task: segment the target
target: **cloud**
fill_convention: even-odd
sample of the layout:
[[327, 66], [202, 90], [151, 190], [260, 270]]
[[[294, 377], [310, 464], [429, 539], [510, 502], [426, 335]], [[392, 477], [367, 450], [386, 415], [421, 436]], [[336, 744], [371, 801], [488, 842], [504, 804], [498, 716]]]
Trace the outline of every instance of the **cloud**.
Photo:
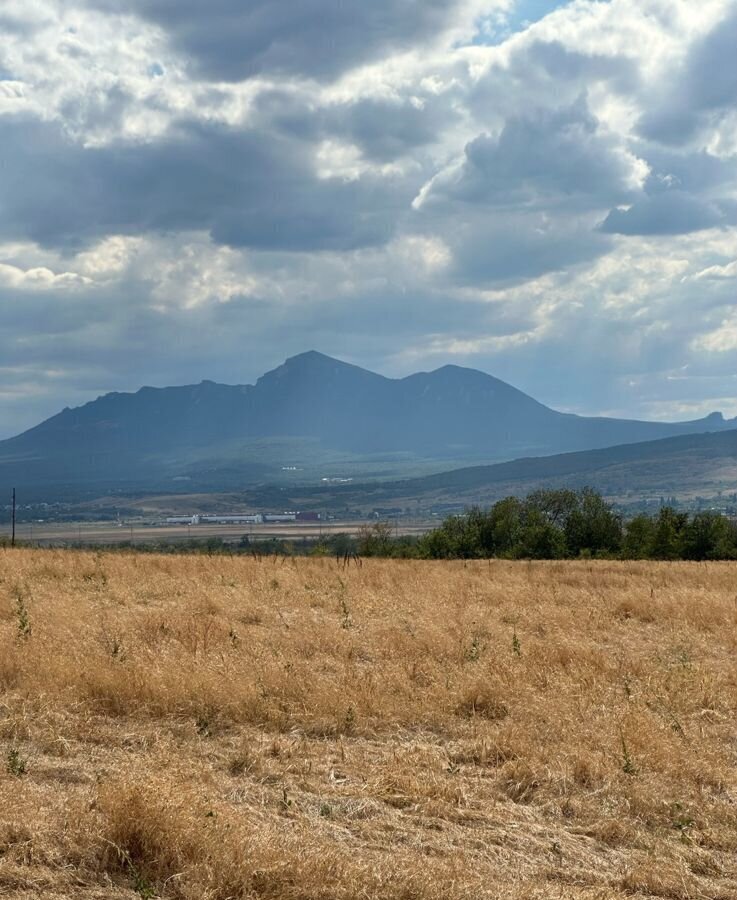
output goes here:
[[737, 224], [737, 205], [729, 196], [730, 190], [737, 180], [737, 156], [721, 158], [704, 151], [690, 152], [663, 151], [653, 147], [641, 145], [639, 150], [648, 161], [650, 173], [643, 185], [643, 190], [630, 206], [610, 211], [601, 227], [604, 232], [628, 235], [666, 234], [680, 234], [718, 227], [725, 227]]
[[561, 41], [537, 39], [530, 43], [525, 53], [518, 54], [512, 64], [513, 70], [520, 75], [531, 67], [537, 68], [538, 72], [560, 83], [561, 81], [580, 85], [584, 83], [590, 86], [602, 82], [618, 93], [631, 94], [641, 87], [641, 77], [637, 66], [632, 58], [622, 55], [616, 55], [604, 52], [587, 52], [566, 47]]
[[86, 148], [67, 138], [57, 126], [24, 118], [0, 117], [0, 139], [7, 162], [0, 170], [3, 200], [0, 234], [28, 238], [46, 246], [79, 248], [109, 234], [209, 230], [216, 241], [236, 246], [307, 251], [349, 249], [386, 242], [394, 231], [397, 208], [410, 199], [412, 187], [368, 175], [351, 181], [316, 176], [309, 149], [296, 142], [264, 134], [193, 122], [181, 122], [166, 138], [147, 145], [129, 144]]
[[721, 354], [737, 350], [737, 316], [733, 315], [725, 319], [718, 328], [704, 335], [699, 336], [694, 342], [694, 348], [698, 351], [703, 351]]
[[607, 216], [601, 226], [601, 230], [606, 233], [629, 235], [647, 235], [652, 234], [673, 235], [703, 230], [719, 226], [725, 222], [725, 216], [716, 206], [680, 190], [672, 190], [665, 192], [643, 197], [626, 209], [614, 209]]
[[608, 249], [609, 241], [593, 229], [590, 221], [564, 217], [549, 217], [543, 213], [506, 211], [500, 214], [464, 214], [462, 218], [453, 218], [447, 232], [447, 239], [453, 253], [452, 280], [465, 285], [502, 286], [535, 279], [547, 273], [569, 269], [596, 258]]
[[725, 265], [718, 265], [710, 266], [700, 271], [693, 276], [694, 280], [707, 279], [728, 279], [737, 278], [737, 259]]
[[16, 266], [0, 263], [0, 286], [24, 290], [38, 288], [56, 288], [76, 284], [83, 285], [90, 282], [84, 276], [71, 272], [56, 273], [45, 267], [36, 267], [25, 270]]
[[424, 97], [412, 96], [408, 98], [364, 98], [351, 103], [336, 105], [325, 112], [325, 130], [349, 139], [359, 147], [368, 159], [379, 163], [391, 161], [430, 144], [437, 142], [439, 138], [460, 116], [444, 98], [434, 96]]
[[638, 127], [642, 136], [671, 145], [681, 145], [690, 141], [700, 132], [706, 130], [713, 131], [728, 115], [734, 115], [737, 104], [737, 68], [732, 61], [737, 45], [737, 4], [731, 2], [726, 5], [726, 13], [706, 35], [691, 46], [682, 65], [654, 96], [652, 106], [642, 115]]
[[[89, 4], [106, 11], [138, 15], [165, 29], [180, 52], [195, 63], [198, 73], [211, 80], [237, 81], [263, 74], [299, 75], [320, 80], [333, 79], [348, 70], [378, 57], [407, 50], [424, 41], [432, 41], [441, 33], [458, 24], [458, 18], [475, 7], [461, 0], [374, 0], [368, 3], [348, 4], [341, 0], [304, 0], [276, 3], [271, 0], [160, 0], [89, 0]], [[471, 15], [468, 19], [469, 30], [474, 19]]]
[[616, 201], [635, 198], [646, 167], [592, 116], [583, 95], [570, 106], [532, 111], [508, 119], [498, 136], [481, 134], [466, 145], [462, 159], [452, 164], [426, 184], [414, 202], [420, 228], [439, 231], [453, 251], [455, 278], [462, 283], [494, 284], [530, 279], [593, 259], [608, 249], [609, 241], [596, 231], [597, 211]]
[[331, 99], [319, 103], [311, 92], [298, 89], [265, 89], [253, 100], [252, 113], [255, 127], [291, 138], [316, 143], [329, 143], [351, 148], [361, 169], [388, 171], [387, 164], [405, 160], [415, 169], [425, 161], [419, 156], [433, 145], [442, 145], [447, 133], [461, 118], [461, 114], [454, 106], [455, 97], [452, 91], [437, 93], [418, 86], [408, 95], [395, 93]]
[[497, 206], [537, 206], [564, 203], [569, 207], [589, 208], [633, 195], [646, 168], [623, 147], [618, 139], [601, 128], [597, 119], [590, 113], [583, 95], [571, 106], [549, 110], [545, 109], [509, 118], [497, 138], [483, 133], [466, 146], [462, 165], [448, 170], [446, 174], [436, 177], [421, 198], [421, 206], [433, 205], [439, 198], [471, 205], [486, 204]]

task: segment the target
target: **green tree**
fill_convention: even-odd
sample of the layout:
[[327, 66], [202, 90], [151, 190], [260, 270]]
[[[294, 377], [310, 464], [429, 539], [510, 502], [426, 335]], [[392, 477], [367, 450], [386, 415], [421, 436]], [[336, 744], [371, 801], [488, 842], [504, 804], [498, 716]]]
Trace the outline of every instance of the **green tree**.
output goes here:
[[520, 540], [515, 549], [515, 555], [522, 558], [543, 559], [554, 559], [563, 558], [566, 554], [566, 548], [564, 536], [562, 530], [551, 523], [546, 516], [537, 509], [533, 508], [526, 511]]
[[470, 514], [461, 516], [456, 515], [446, 518], [440, 527], [425, 535], [418, 546], [418, 553], [426, 558], [442, 559], [447, 558], [462, 559], [473, 558], [480, 555], [479, 530], [479, 516], [473, 509]]
[[612, 507], [595, 491], [590, 488], [584, 488], [579, 495], [577, 507], [568, 514], [564, 529], [567, 548], [570, 555], [575, 557], [584, 552], [595, 554], [613, 554], [619, 551], [622, 541], [622, 525], [620, 517], [614, 513]]
[[488, 527], [490, 534], [490, 553], [496, 556], [511, 557], [516, 555], [522, 539], [523, 528], [524, 504], [517, 497], [507, 497], [494, 505], [487, 515]]
[[685, 527], [683, 535], [682, 550], [684, 558], [692, 560], [724, 559], [734, 558], [737, 554], [737, 542], [735, 538], [735, 528], [729, 520], [718, 514], [711, 512], [701, 512], [695, 514]]
[[687, 513], [679, 513], [669, 506], [661, 507], [656, 519], [652, 545], [652, 557], [656, 559], [669, 560], [682, 558], [684, 534], [688, 519]]
[[544, 515], [549, 522], [556, 527], [565, 528], [570, 516], [580, 508], [581, 498], [577, 492], [569, 489], [538, 489], [527, 496], [525, 503], [528, 508], [537, 510]]
[[652, 557], [655, 534], [655, 526], [653, 518], [644, 514], [640, 514], [632, 519], [627, 523], [622, 545], [622, 556], [626, 559], [645, 559]]

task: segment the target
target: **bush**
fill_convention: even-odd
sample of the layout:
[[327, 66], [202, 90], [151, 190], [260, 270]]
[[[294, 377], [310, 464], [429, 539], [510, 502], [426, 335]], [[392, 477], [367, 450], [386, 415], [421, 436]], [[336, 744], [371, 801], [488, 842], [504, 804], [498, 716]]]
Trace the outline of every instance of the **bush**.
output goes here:
[[390, 523], [384, 522], [377, 522], [373, 524], [364, 526], [359, 531], [357, 542], [357, 551], [360, 556], [391, 556], [391, 542], [392, 527]]

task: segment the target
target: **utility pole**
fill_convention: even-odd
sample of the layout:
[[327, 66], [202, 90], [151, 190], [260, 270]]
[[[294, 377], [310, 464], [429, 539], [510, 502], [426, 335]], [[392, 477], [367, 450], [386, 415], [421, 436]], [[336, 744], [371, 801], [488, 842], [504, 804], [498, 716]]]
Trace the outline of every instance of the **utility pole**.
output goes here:
[[12, 520], [11, 533], [11, 547], [15, 546], [16, 518], [16, 490], [17, 489], [13, 488], [12, 493], [12, 515], [11, 522]]

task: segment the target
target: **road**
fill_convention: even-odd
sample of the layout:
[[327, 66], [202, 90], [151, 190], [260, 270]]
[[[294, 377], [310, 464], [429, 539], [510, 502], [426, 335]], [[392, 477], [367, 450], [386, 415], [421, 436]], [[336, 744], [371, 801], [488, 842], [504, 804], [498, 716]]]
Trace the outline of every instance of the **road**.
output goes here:
[[[73, 523], [19, 523], [16, 527], [16, 537], [19, 542], [45, 545], [103, 544], [169, 542], [220, 538], [234, 543], [246, 534], [252, 541], [262, 541], [274, 538], [283, 539], [314, 539], [324, 536], [341, 533], [354, 535], [369, 523], [363, 521], [322, 522], [245, 525], [156, 525], [139, 522], [126, 524], [85, 522]], [[395, 535], [421, 535], [437, 525], [437, 520], [399, 520], [393, 529]], [[9, 526], [0, 526], [0, 536], [9, 536]]]

